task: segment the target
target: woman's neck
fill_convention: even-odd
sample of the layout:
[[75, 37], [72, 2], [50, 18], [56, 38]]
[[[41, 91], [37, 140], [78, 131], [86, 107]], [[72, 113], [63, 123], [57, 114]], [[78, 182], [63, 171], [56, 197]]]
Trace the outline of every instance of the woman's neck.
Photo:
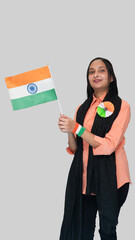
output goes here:
[[101, 96], [107, 92], [108, 92], [108, 88], [107, 90], [99, 91], [94, 91], [94, 94], [96, 98], [100, 98]]

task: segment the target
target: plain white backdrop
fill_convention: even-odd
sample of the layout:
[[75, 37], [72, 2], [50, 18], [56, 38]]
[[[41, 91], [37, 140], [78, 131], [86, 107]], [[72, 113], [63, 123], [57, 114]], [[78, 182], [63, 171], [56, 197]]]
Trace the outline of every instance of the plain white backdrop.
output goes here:
[[[64, 1], [60, 0], [56, 1], [48, 0], [28, 1], [5, 0], [0, 3], [0, 108], [0, 137], [1, 141], [0, 156], [0, 240], [38, 240], [48, 239], [58, 240], [63, 216], [66, 183], [69, 170], [73, 157], [66, 152], [66, 148], [68, 144], [67, 137], [67, 133], [62, 133], [58, 127], [58, 120], [60, 113], [57, 101], [51, 102], [26, 109], [13, 112], [4, 78], [45, 66], [49, 61], [57, 92], [64, 113], [73, 119], [76, 107], [86, 99], [86, 72], [89, 62], [94, 58], [100, 56], [108, 59], [112, 62], [117, 79], [119, 92], [119, 96], [130, 104], [131, 108], [131, 119], [125, 135], [126, 141], [125, 148], [128, 158], [132, 183], [127, 200], [122, 209], [120, 215], [118, 229], [118, 240], [126, 240], [130, 237], [132, 240], [135, 235], [134, 231], [135, 197], [134, 174], [135, 170], [134, 151], [134, 138], [135, 130], [134, 126], [135, 118], [135, 98], [134, 91], [135, 87], [134, 72], [134, 61], [135, 50], [134, 45], [135, 41], [134, 28], [135, 17], [134, 12], [134, 1], [109, 1], [105, 0], [99, 1]], [[95, 239], [99, 240], [98, 227], [98, 217], [95, 235]]]

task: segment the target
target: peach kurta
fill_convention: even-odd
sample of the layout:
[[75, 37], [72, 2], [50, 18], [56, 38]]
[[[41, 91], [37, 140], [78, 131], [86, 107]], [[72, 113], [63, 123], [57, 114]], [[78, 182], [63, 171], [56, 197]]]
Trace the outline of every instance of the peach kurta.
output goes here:
[[[93, 155], [109, 155], [113, 152], [115, 151], [116, 163], [117, 188], [119, 188], [124, 184], [128, 182], [130, 182], [131, 183], [129, 170], [127, 156], [124, 148], [125, 142], [125, 137], [124, 135], [129, 123], [131, 115], [130, 106], [126, 101], [122, 99], [122, 102], [120, 111], [117, 117], [114, 121], [110, 130], [105, 136], [104, 138], [95, 135], [94, 140], [101, 144], [97, 147], [96, 148], [92, 147], [93, 151]], [[96, 113], [97, 107], [103, 100], [107, 93], [106, 91], [100, 98], [96, 98], [93, 92], [93, 100], [90, 107], [87, 112], [84, 119], [83, 127], [85, 127], [89, 132], [91, 131], [94, 120]], [[87, 171], [88, 157], [89, 145], [83, 138], [83, 163], [82, 184], [82, 192], [84, 195], [86, 191], [87, 179]], [[70, 149], [68, 146], [66, 149], [69, 154], [74, 154]], [[80, 105], [79, 105], [76, 110], [74, 118], [75, 122], [76, 120], [76, 114], [78, 109]], [[74, 136], [76, 137], [75, 133]]]

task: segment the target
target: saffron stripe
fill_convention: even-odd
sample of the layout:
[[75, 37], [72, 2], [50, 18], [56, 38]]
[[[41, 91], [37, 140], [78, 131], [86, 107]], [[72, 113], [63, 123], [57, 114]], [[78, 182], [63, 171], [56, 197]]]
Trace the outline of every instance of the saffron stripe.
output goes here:
[[49, 67], [47, 66], [40, 68], [25, 72], [14, 76], [8, 77], [5, 78], [5, 81], [8, 89], [13, 88], [27, 84], [28, 84], [40, 81], [41, 80], [51, 78], [51, 73], [50, 75]]
[[12, 99], [11, 101], [13, 108], [13, 110], [17, 110], [26, 108], [34, 106], [40, 104], [52, 101], [57, 100], [57, 96], [55, 90], [56, 89], [52, 89], [47, 91], [46, 91], [32, 95], [16, 99]]

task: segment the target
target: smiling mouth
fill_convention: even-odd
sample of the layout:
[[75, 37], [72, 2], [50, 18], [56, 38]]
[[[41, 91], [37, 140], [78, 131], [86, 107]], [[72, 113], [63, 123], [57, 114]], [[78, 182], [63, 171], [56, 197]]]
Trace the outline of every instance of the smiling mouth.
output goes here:
[[95, 82], [93, 83], [97, 83], [102, 81], [103, 80], [97, 79], [93, 81]]

